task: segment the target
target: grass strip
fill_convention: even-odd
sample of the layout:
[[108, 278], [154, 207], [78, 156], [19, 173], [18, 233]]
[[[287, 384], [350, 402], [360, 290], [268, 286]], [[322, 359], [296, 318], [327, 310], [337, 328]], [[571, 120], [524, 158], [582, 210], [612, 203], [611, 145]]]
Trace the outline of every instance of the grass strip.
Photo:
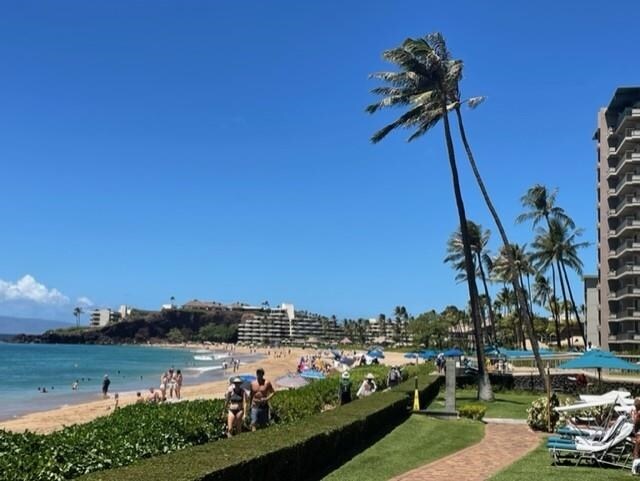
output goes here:
[[385, 481], [395, 476], [450, 454], [480, 441], [484, 433], [484, 424], [468, 420], [459, 420], [447, 421], [435, 419], [420, 415], [413, 415], [374, 445], [356, 456], [341, 467], [325, 477], [323, 481]]

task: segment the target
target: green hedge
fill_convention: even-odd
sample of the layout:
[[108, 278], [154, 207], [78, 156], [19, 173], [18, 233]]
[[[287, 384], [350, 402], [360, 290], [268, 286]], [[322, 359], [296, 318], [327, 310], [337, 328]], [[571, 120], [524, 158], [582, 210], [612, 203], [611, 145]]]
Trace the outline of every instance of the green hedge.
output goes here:
[[[413, 394], [414, 380], [410, 379], [396, 388], [326, 412], [303, 418], [295, 423], [277, 425], [265, 430], [241, 435], [224, 442], [211, 443], [139, 462], [126, 468], [97, 472], [81, 478], [84, 481], [228, 481], [243, 479], [258, 481], [272, 481], [317, 479], [340, 465], [406, 419], [411, 401], [409, 394]], [[438, 393], [442, 380], [421, 374], [420, 394], [429, 403]]]
[[[157, 405], [133, 405], [124, 407], [108, 415], [85, 424], [69, 426], [49, 435], [39, 435], [27, 432], [19, 434], [0, 430], [0, 481], [14, 481], [67, 480], [91, 472], [125, 466], [141, 459], [171, 452], [225, 438], [226, 414], [223, 400], [209, 400]], [[278, 392], [272, 402], [275, 423], [294, 423], [337, 404], [339, 377], [333, 376], [298, 389]], [[380, 390], [386, 387], [387, 368], [383, 366], [371, 366], [352, 370], [354, 394], [366, 373], [371, 372], [376, 376]], [[414, 373], [410, 368], [405, 374]]]

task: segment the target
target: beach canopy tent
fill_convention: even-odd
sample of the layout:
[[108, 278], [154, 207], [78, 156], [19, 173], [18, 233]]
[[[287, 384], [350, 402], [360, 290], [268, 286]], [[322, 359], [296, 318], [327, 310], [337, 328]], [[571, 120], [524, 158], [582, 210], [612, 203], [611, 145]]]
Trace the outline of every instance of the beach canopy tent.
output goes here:
[[343, 337], [345, 338], [341, 339], [339, 343], [342, 344], [350, 344], [353, 342], [347, 337]]
[[306, 369], [308, 370], [303, 370], [300, 375], [302, 378], [307, 379], [315, 379], [313, 380], [321, 379], [325, 379], [325, 374], [319, 371], [312, 369]]
[[634, 364], [616, 356], [612, 352], [597, 350], [592, 350], [586, 352], [582, 355], [559, 365], [558, 368], [563, 369], [597, 369], [599, 381], [601, 378], [601, 369], [613, 369], [633, 371], [640, 371], [640, 365]]
[[444, 357], [459, 357], [465, 354], [464, 353], [464, 352], [458, 348], [453, 348], [443, 352]]
[[290, 374], [283, 376], [276, 379], [275, 383], [279, 386], [287, 388], [296, 388], [301, 387], [307, 385], [309, 381], [297, 374]]
[[377, 349], [374, 349], [367, 352], [366, 356], [373, 358], [379, 358], [377, 359], [384, 358], [385, 358], [384, 354], [381, 350]]

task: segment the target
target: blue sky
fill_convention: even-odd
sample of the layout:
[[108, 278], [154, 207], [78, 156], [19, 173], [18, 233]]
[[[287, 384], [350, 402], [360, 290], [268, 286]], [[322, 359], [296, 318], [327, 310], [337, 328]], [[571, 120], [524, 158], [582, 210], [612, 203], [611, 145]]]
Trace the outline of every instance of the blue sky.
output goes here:
[[[405, 131], [373, 146], [368, 137], [398, 112], [367, 116], [362, 109], [373, 100], [368, 73], [388, 68], [380, 54], [408, 37], [441, 30], [455, 56], [465, 61], [463, 94], [489, 96], [486, 103], [466, 116], [469, 136], [490, 191], [514, 241], [531, 242], [531, 227], [514, 225], [522, 193], [534, 182], [560, 188], [559, 202], [585, 231], [584, 239], [595, 243], [595, 147], [592, 139], [598, 108], [607, 104], [616, 86], [637, 84], [640, 67], [632, 60], [637, 37], [619, 14], [635, 10], [632, 1], [618, 1], [615, 8], [603, 9], [601, 2], [501, 2], [453, 1], [436, 8], [428, 1], [266, 2], [205, 1], [177, 2], [6, 2], [0, 6], [0, 160], [2, 167], [0, 261], [0, 313], [66, 318], [78, 299], [101, 306], [124, 304], [155, 308], [173, 295], [180, 303], [192, 298], [254, 302], [294, 302], [298, 307], [337, 316], [374, 316], [402, 303], [413, 313], [465, 302], [465, 285], [456, 285], [452, 271], [442, 263], [446, 240], [457, 223], [441, 127], [415, 143], [407, 144]], [[459, 148], [461, 178], [469, 218], [494, 230]], [[582, 252], [587, 273], [595, 270], [595, 246]], [[34, 279], [16, 287], [26, 274]]]

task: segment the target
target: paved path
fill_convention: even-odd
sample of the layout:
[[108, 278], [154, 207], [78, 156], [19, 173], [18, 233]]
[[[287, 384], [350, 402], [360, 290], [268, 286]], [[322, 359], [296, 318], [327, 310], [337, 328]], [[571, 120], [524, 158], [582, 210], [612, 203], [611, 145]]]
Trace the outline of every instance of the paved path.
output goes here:
[[449, 481], [453, 480], [476, 481], [483, 481], [488, 479], [498, 471], [514, 462], [538, 446], [541, 438], [527, 427], [520, 424], [486, 424], [484, 438], [478, 443], [462, 450], [423, 466], [410, 471], [394, 478], [390, 481]]

